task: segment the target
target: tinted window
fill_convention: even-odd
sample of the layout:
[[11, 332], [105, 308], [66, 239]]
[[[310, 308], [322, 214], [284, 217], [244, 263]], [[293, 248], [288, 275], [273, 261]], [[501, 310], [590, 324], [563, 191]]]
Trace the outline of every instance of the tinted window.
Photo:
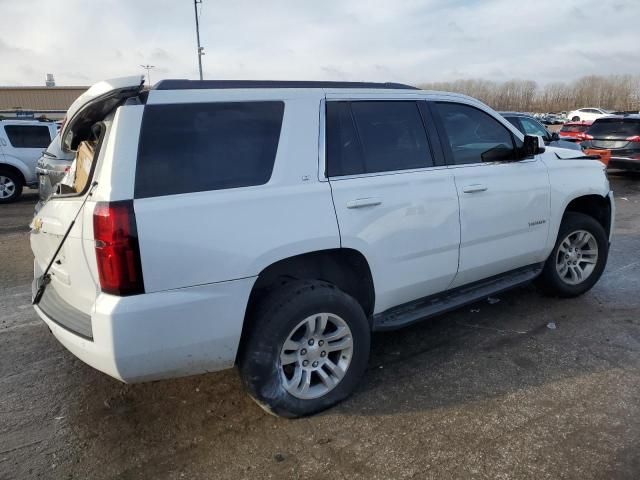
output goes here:
[[507, 120], [520, 131], [523, 133], [524, 133], [522, 126], [519, 121], [517, 117], [505, 117], [506, 119]]
[[327, 166], [327, 172], [328, 176], [339, 176], [360, 174], [366, 172], [362, 150], [355, 128], [353, 121], [349, 102], [327, 102], [326, 107]]
[[364, 101], [360, 102], [327, 102], [327, 163], [329, 176], [349, 175], [421, 168], [433, 166], [433, 161], [421, 116], [416, 103], [399, 101]]
[[512, 136], [508, 129], [494, 118], [478, 109], [470, 106], [456, 103], [444, 102], [435, 104], [442, 120], [455, 165], [460, 164], [478, 163], [482, 161], [497, 160], [503, 158], [511, 158], [514, 154]]
[[142, 124], [136, 173], [135, 194], [137, 198], [258, 185], [268, 182], [272, 172], [278, 145], [284, 109], [283, 102], [210, 103], [163, 105], [149, 105], [145, 107]]
[[530, 135], [537, 135], [541, 136], [545, 139], [549, 135], [546, 129], [542, 125], [535, 121], [525, 117], [521, 117], [520, 120], [522, 124], [525, 134]]
[[588, 134], [595, 136], [627, 137], [640, 135], [640, 120], [636, 119], [600, 119], [595, 121], [589, 129]]
[[48, 147], [52, 140], [50, 134], [49, 128], [45, 126], [15, 125], [5, 125], [5, 131], [12, 146], [16, 148], [44, 148]]

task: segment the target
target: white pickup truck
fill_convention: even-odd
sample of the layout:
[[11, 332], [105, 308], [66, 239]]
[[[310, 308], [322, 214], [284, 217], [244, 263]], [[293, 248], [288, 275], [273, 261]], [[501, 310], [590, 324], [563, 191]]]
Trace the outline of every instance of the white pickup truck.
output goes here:
[[136, 382], [216, 371], [237, 365], [249, 394], [270, 413], [291, 417], [315, 413], [347, 397], [367, 367], [371, 332], [402, 327], [532, 280], [547, 294], [569, 298], [587, 292], [600, 277], [606, 264], [614, 215], [613, 198], [603, 164], [573, 151], [545, 147], [540, 137], [525, 136], [498, 114], [475, 99], [456, 94], [419, 90], [405, 85], [334, 82], [204, 81], [166, 80], [143, 92], [140, 76], [100, 82], [73, 104], [61, 134], [62, 149], [72, 153], [91, 136], [98, 139], [87, 185], [78, 193], [52, 195], [32, 221], [31, 245], [35, 256], [34, 308], [61, 343], [86, 363], [124, 382]]

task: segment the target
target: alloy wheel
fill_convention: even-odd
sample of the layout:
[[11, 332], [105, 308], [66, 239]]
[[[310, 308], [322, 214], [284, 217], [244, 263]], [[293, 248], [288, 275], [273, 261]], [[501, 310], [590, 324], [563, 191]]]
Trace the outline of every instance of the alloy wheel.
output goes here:
[[16, 189], [16, 185], [14, 181], [9, 177], [0, 175], [0, 199], [6, 199], [12, 197], [15, 193]]
[[293, 396], [300, 399], [312, 399], [321, 397], [336, 387], [344, 377], [349, 367], [353, 354], [353, 340], [351, 330], [345, 321], [337, 315], [329, 313], [319, 313], [310, 316], [301, 321], [289, 334], [281, 349], [279, 366], [284, 388]]
[[585, 281], [593, 272], [596, 266], [598, 259], [598, 246], [595, 237], [587, 231], [583, 230], [577, 230], [568, 234], [562, 241], [558, 249], [556, 260], [556, 270], [561, 280], [570, 285], [577, 285]]

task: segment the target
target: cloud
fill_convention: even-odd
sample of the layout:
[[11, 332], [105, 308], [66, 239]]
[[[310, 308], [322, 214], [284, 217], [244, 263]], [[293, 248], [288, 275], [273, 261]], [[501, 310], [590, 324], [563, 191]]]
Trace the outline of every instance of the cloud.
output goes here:
[[[541, 83], [572, 80], [586, 74], [640, 74], [637, 47], [640, 43], [640, 29], [623, 27], [632, 18], [640, 18], [640, 2], [632, 0], [609, 3], [598, 0], [543, 0], [517, 3], [510, 0], [406, 0], [398, 3], [385, 0], [326, 0], [318, 3], [287, 0], [222, 2], [202, 0], [201, 39], [206, 53], [202, 63], [206, 78], [317, 79], [389, 81], [416, 83], [475, 77], [496, 80], [527, 78]], [[143, 72], [140, 63], [156, 65], [152, 75], [154, 82], [162, 78], [198, 78], [193, 9], [189, 1], [161, 0], [112, 0], [107, 3], [66, 0], [64, 8], [49, 0], [0, 1], [3, 9], [0, 19], [0, 84], [43, 84], [45, 73], [54, 73], [58, 84], [92, 83], [100, 79]]]

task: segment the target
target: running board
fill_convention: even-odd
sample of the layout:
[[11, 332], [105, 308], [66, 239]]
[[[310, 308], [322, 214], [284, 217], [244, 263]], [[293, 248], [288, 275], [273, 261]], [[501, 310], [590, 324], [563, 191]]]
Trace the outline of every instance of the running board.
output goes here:
[[447, 312], [515, 287], [530, 281], [539, 275], [544, 267], [544, 263], [540, 263], [518, 269], [467, 285], [416, 300], [390, 309], [373, 316], [373, 331], [379, 331], [392, 330], [404, 327], [433, 316]]

